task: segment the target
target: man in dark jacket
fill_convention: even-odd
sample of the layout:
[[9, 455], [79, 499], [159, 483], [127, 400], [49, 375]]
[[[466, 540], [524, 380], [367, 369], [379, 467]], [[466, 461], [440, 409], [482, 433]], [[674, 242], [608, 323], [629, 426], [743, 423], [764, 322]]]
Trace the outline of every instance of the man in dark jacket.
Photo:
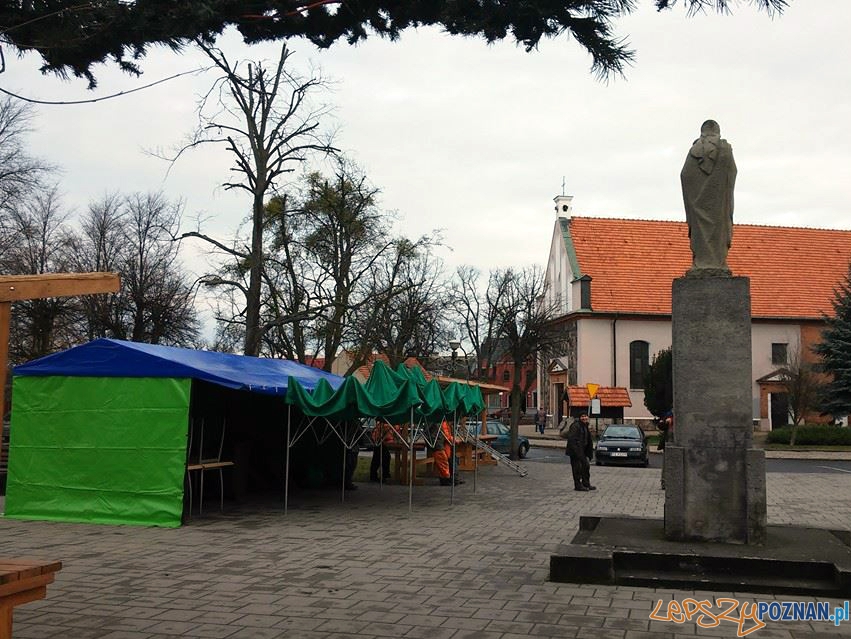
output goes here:
[[587, 413], [583, 413], [575, 420], [571, 424], [568, 430], [566, 454], [570, 456], [575, 491], [587, 491], [597, 489], [590, 484], [590, 459], [593, 455], [593, 442], [588, 425], [589, 419]]

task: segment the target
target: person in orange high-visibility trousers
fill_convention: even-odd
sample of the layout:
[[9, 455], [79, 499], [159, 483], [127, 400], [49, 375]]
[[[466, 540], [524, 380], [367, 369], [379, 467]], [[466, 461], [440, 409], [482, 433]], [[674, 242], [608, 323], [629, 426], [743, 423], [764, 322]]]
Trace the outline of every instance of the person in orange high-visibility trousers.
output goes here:
[[465, 482], [456, 476], [454, 469], [455, 463], [450, 471], [450, 459], [452, 459], [453, 445], [455, 441], [452, 432], [452, 428], [448, 421], [444, 420], [441, 425], [436, 444], [434, 455], [434, 462], [440, 481], [440, 486], [450, 486], [453, 482], [453, 476], [456, 484], [457, 485]]

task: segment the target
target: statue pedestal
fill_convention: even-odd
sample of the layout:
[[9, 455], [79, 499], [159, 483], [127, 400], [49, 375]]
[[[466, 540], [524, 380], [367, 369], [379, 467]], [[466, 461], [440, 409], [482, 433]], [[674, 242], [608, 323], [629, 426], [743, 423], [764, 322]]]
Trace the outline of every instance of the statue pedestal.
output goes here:
[[675, 421], [672, 441], [666, 446], [664, 471], [666, 490], [664, 528], [667, 539], [760, 544], [765, 540], [766, 517], [765, 468], [764, 451], [752, 448], [752, 402], [751, 325], [749, 279], [744, 277], [690, 276], [673, 281], [672, 304], [674, 411]]

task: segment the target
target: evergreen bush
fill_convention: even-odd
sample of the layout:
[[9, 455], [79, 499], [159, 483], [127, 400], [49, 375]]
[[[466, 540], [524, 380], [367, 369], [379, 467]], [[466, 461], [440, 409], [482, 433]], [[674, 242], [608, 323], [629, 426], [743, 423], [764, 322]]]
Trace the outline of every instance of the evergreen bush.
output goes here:
[[[851, 429], [828, 425], [799, 426], [796, 437], [796, 445], [807, 446], [821, 445], [826, 446], [830, 445], [837, 446], [851, 446]], [[766, 443], [775, 444], [789, 444], [792, 432], [792, 427], [785, 427], [769, 432]]]

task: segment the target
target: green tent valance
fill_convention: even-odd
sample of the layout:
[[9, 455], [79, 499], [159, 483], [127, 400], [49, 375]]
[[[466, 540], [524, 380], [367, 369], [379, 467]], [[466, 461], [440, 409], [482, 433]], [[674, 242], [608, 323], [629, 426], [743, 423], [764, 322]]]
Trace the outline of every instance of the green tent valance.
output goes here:
[[416, 420], [437, 421], [451, 413], [469, 414], [481, 412], [485, 405], [481, 390], [476, 386], [468, 383], [452, 382], [442, 389], [436, 379], [427, 380], [421, 368], [408, 368], [400, 364], [395, 371], [379, 360], [375, 362], [369, 378], [365, 384], [353, 377], [347, 377], [344, 382], [336, 391], [321, 379], [312, 394], [294, 379], [290, 380], [285, 400], [289, 404], [298, 407], [305, 415], [338, 420], [378, 417], [394, 422], [406, 422], [410, 420], [412, 411]]

